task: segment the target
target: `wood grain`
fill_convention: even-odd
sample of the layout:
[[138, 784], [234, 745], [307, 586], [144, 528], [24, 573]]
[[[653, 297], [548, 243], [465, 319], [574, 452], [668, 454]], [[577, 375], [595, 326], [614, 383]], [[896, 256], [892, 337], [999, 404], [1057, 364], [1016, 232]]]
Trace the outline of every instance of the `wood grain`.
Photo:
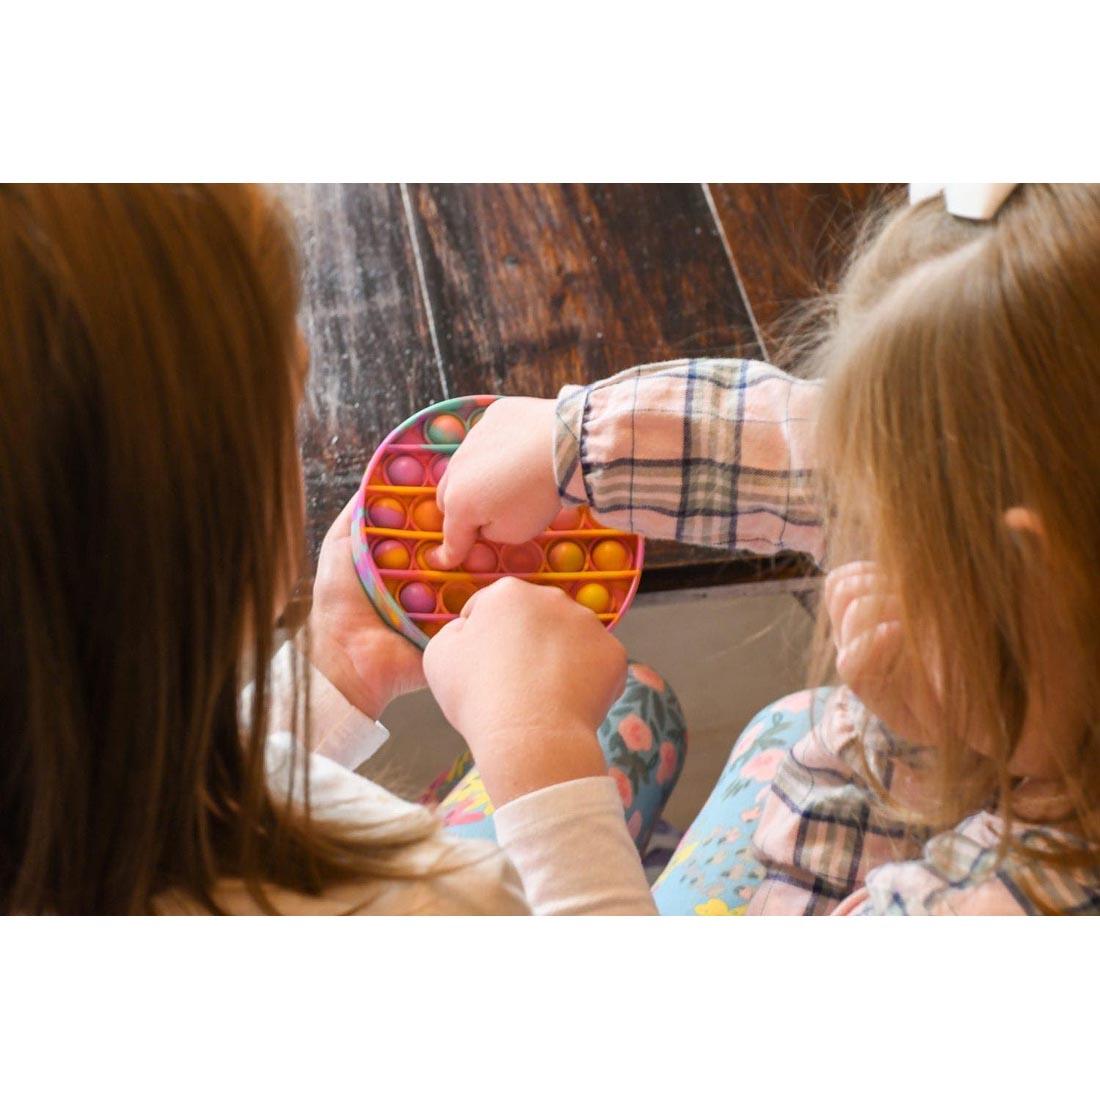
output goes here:
[[759, 355], [749, 317], [701, 188], [695, 185], [538, 185], [429, 185], [412, 187], [429, 297], [448, 378], [454, 393], [487, 392], [552, 396], [566, 383], [591, 381], [631, 365], [694, 354]]
[[446, 396], [433, 347], [400, 188], [396, 185], [281, 184], [276, 190], [291, 213], [299, 238], [303, 271], [302, 326], [311, 350], [311, 372], [300, 428], [306, 487], [309, 548], [314, 559], [325, 530], [357, 487], [367, 461], [384, 436], [411, 412]]
[[868, 211], [897, 195], [900, 185], [892, 184], [709, 184], [710, 192], [767, 355], [775, 356], [800, 304], [834, 287], [855, 241], [860, 223]]

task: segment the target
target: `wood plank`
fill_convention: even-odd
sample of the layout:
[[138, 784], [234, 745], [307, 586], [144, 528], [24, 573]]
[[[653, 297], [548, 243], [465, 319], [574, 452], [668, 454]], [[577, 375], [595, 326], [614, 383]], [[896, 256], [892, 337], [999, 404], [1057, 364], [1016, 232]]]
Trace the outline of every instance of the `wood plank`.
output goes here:
[[759, 355], [751, 323], [701, 188], [695, 185], [538, 185], [423, 185], [412, 188], [429, 297], [452, 391], [553, 396], [565, 383], [593, 381], [630, 365], [689, 355]]
[[867, 211], [898, 193], [900, 185], [892, 184], [712, 184], [708, 186], [768, 355], [776, 355], [799, 304], [834, 286], [855, 241], [858, 226]]
[[310, 380], [300, 427], [307, 500], [308, 541], [313, 561], [325, 530], [354, 491], [371, 454], [390, 429], [419, 408], [446, 396], [434, 352], [400, 188], [396, 185], [293, 184], [275, 187], [293, 217], [299, 238], [303, 267], [302, 326], [311, 350]]

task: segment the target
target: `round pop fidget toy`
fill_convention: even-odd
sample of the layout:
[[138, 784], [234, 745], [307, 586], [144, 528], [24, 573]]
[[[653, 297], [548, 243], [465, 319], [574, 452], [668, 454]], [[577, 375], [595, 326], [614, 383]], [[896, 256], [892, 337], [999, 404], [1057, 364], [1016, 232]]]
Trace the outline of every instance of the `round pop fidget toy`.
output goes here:
[[470, 396], [438, 402], [405, 421], [384, 440], [368, 463], [357, 499], [352, 530], [354, 564], [367, 595], [387, 623], [421, 648], [445, 623], [457, 617], [466, 601], [479, 589], [506, 575], [562, 588], [612, 629], [627, 609], [637, 589], [644, 556], [644, 540], [636, 535], [599, 526], [585, 507], [563, 509], [548, 530], [527, 543], [513, 545], [476, 541], [458, 570], [435, 570], [424, 555], [442, 542], [442, 514], [436, 503], [436, 488], [450, 458], [495, 396]]

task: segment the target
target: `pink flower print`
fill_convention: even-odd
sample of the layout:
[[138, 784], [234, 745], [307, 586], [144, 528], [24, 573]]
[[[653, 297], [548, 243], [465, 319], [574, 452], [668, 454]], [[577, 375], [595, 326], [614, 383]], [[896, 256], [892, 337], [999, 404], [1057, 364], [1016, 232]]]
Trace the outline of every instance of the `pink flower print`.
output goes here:
[[641, 831], [642, 823], [641, 812], [635, 811], [630, 817], [627, 822], [628, 831], [631, 837], [636, 839]]
[[785, 749], [773, 748], [764, 751], [745, 763], [740, 772], [741, 776], [761, 782], [770, 783], [774, 777], [776, 771], [785, 754]]
[[662, 742], [659, 749], [659, 764], [656, 774], [657, 783], [664, 783], [668, 781], [675, 775], [678, 762], [678, 754], [675, 746], [668, 742]]
[[624, 808], [629, 808], [633, 801], [634, 793], [629, 779], [621, 770], [615, 767], [611, 767], [608, 772], [618, 788], [618, 792]]
[[741, 837], [741, 830], [735, 826], [729, 829], [725, 834], [724, 839], [726, 843], [734, 843]]
[[731, 755], [730, 761], [736, 760], [745, 755], [752, 747], [765, 728], [763, 722], [759, 722], [744, 732], [737, 742]]
[[635, 679], [639, 682], [657, 692], [664, 692], [666, 689], [666, 685], [663, 679], [651, 668], [642, 664], [637, 664], [632, 667], [632, 672]]
[[761, 809], [757, 806], [755, 806], [741, 813], [741, 819], [745, 822], [753, 821], [760, 817]]
[[619, 723], [618, 731], [624, 742], [629, 749], [636, 752], [650, 750], [653, 742], [652, 731], [645, 721], [637, 714], [629, 714]]

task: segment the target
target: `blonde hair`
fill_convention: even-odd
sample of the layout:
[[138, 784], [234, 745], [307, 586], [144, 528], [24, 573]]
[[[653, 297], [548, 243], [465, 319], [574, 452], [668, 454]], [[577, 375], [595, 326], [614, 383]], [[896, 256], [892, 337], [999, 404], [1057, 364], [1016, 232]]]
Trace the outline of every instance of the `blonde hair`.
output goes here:
[[[268, 671], [280, 602], [303, 559], [301, 482], [294, 430], [300, 371], [295, 318], [299, 288], [293, 240], [278, 204], [257, 187], [205, 185], [0, 186], [0, 708], [4, 765], [0, 793], [0, 910], [7, 912], [146, 913], [162, 891], [181, 891], [216, 911], [215, 884], [226, 876], [243, 880], [259, 905], [270, 911], [266, 884], [317, 895], [331, 883], [373, 875], [399, 877], [417, 873], [405, 850], [437, 827], [428, 812], [350, 826], [311, 818], [307, 779], [302, 800], [275, 798], [266, 784], [264, 753], [271, 709]], [[256, 671], [251, 710], [242, 722], [237, 703], [245, 666]]]
[[[1011, 824], [1014, 814], [1012, 760], [1030, 710], [1041, 698], [1040, 655], [1051, 643], [1048, 622], [1059, 622], [1061, 654], [1084, 670], [1078, 697], [1065, 701], [1081, 734], [1072, 745], [1051, 744], [1073, 803], [1068, 826], [1084, 843], [1050, 858], [1095, 863], [1100, 840], [1100, 699], [1096, 674], [1100, 660], [1100, 341], [1100, 186], [1026, 184], [1016, 190], [993, 221], [972, 223], [947, 214], [941, 197], [883, 211], [870, 228], [828, 309], [828, 324], [809, 368], [827, 378], [818, 441], [827, 504], [831, 565], [854, 558], [873, 558], [889, 576], [900, 600], [910, 657], [939, 653], [937, 698], [943, 721], [935, 813], [920, 813], [942, 826], [993, 803]], [[1009, 529], [1004, 513], [1020, 505], [1037, 513], [1042, 531], [1034, 537]], [[980, 759], [967, 746], [981, 743]]]

